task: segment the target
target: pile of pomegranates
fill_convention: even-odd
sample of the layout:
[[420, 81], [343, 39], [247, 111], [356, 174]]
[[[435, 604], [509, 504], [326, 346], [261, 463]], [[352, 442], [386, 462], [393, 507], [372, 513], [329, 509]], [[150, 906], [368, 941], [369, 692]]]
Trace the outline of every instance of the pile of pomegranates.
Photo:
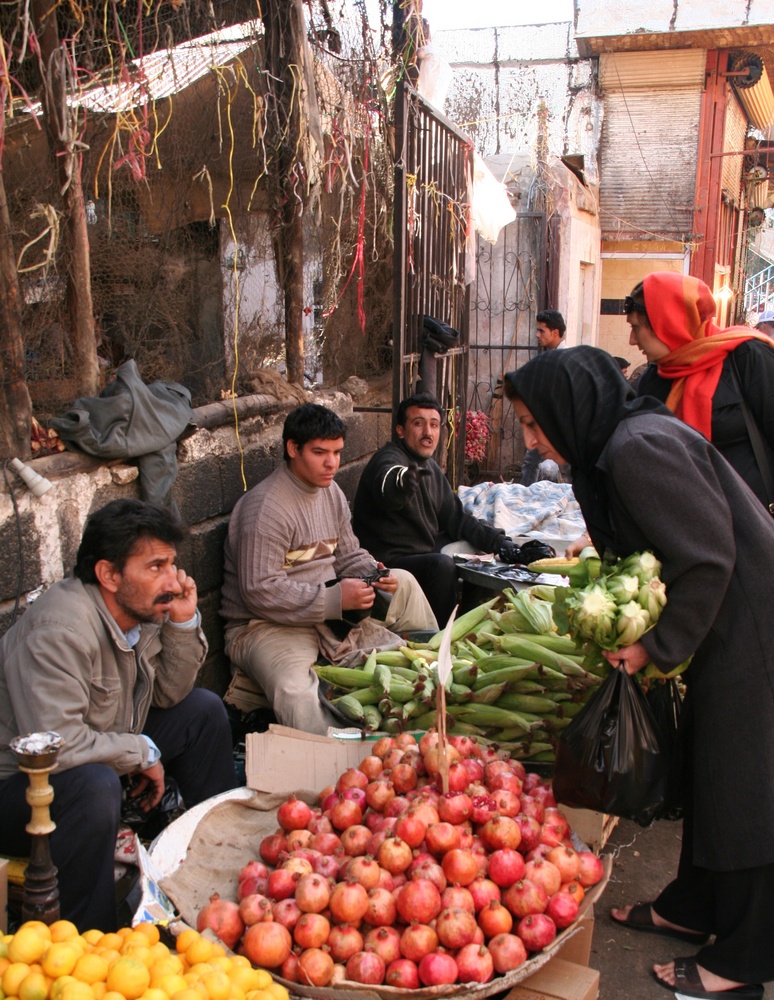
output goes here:
[[291, 796], [277, 811], [279, 828], [260, 843], [260, 858], [248, 861], [239, 874], [238, 903], [216, 900], [200, 914], [199, 929], [210, 926], [253, 962], [290, 981], [318, 987], [347, 982], [408, 988], [486, 982], [517, 968], [575, 921], [586, 889], [602, 880], [603, 864], [592, 852], [573, 849], [568, 822], [555, 803], [550, 783], [467, 736], [451, 736], [448, 747], [448, 794], [441, 791], [438, 733], [431, 730], [418, 739], [407, 733], [379, 739], [357, 768], [345, 770], [335, 785], [322, 790], [315, 808]]

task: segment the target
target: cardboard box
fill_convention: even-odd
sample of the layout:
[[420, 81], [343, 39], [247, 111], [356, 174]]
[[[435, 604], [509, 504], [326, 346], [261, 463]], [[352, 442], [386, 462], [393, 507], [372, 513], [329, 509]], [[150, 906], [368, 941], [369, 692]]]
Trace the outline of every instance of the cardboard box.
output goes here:
[[591, 810], [574, 808], [563, 805], [558, 806], [566, 817], [572, 829], [589, 848], [596, 853], [599, 853], [606, 843], [618, 823], [618, 817]]
[[506, 996], [504, 1000], [597, 1000], [599, 993], [599, 984], [600, 976], [598, 971], [558, 958], [552, 960], [512, 989]]
[[0, 859], [0, 932], [4, 934], [7, 933], [7, 913], [8, 891], [7, 875], [8, 863], [6, 859]]
[[588, 966], [590, 961], [595, 921], [593, 904], [578, 921], [573, 934], [554, 952], [557, 958], [582, 966]]
[[246, 737], [246, 785], [256, 791], [288, 794], [291, 790], [317, 796], [322, 789], [336, 782], [343, 771], [351, 767], [357, 767], [370, 752], [369, 748], [382, 734], [365, 736], [360, 730], [336, 730], [336, 736], [320, 736], [278, 725], [271, 725], [265, 733], [248, 733]]

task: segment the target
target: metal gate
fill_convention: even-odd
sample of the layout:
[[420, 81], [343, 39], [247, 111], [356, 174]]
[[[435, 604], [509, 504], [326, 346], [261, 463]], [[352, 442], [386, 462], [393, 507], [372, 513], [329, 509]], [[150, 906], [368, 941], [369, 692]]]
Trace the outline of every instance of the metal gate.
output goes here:
[[[393, 401], [395, 409], [402, 398], [416, 390], [420, 379], [420, 363], [425, 376], [429, 372], [436, 396], [447, 412], [447, 423], [436, 457], [455, 489], [463, 475], [468, 352], [469, 288], [465, 283], [465, 261], [468, 195], [467, 176], [472, 147], [469, 137], [419, 96], [407, 82], [400, 81], [395, 101], [395, 243], [393, 349], [394, 358]], [[446, 323], [459, 333], [459, 344], [443, 352], [428, 354], [423, 344], [425, 315]]]
[[516, 220], [503, 229], [496, 245], [481, 242], [477, 256], [477, 275], [474, 296], [470, 305], [470, 353], [467, 388], [467, 407], [474, 414], [484, 414], [489, 432], [486, 447], [467, 464], [466, 477], [469, 482], [515, 478], [523, 453], [523, 440], [509, 403], [502, 398], [501, 383], [503, 374], [519, 367], [537, 353], [537, 342], [535, 336], [536, 314], [543, 307], [546, 284], [546, 217], [542, 212], [519, 213]]

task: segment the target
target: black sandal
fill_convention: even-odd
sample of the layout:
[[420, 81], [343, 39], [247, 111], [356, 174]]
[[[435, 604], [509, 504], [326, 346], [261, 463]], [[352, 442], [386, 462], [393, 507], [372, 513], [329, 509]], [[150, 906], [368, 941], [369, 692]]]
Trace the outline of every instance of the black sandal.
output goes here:
[[651, 903], [638, 903], [632, 907], [626, 919], [618, 919], [610, 915], [613, 922], [633, 930], [656, 934], [676, 938], [699, 946], [706, 943], [710, 935], [703, 932], [684, 931], [656, 925], [652, 920]]
[[658, 984], [676, 994], [698, 1000], [724, 1000], [724, 998], [734, 998], [734, 1000], [762, 1000], [764, 989], [762, 984], [745, 985], [722, 991], [716, 990], [707, 990], [702, 984], [696, 961], [693, 957], [674, 958], [675, 984], [671, 985], [653, 973], [654, 978]]

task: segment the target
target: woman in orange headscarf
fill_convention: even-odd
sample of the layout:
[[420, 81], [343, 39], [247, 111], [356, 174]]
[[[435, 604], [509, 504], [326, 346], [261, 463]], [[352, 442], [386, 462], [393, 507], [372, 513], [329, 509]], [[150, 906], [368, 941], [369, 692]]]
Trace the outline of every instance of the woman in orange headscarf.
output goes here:
[[771, 339], [743, 325], [721, 329], [714, 323], [716, 304], [708, 286], [697, 278], [673, 272], [655, 272], [647, 276], [625, 300], [626, 319], [631, 328], [630, 345], [639, 347], [650, 363], [636, 386], [638, 395], [651, 395], [661, 400], [683, 420], [710, 440], [767, 506], [774, 501], [774, 495], [769, 495], [750, 438], [742, 405], [743, 398], [761, 434], [769, 469], [774, 470], [774, 346]]

